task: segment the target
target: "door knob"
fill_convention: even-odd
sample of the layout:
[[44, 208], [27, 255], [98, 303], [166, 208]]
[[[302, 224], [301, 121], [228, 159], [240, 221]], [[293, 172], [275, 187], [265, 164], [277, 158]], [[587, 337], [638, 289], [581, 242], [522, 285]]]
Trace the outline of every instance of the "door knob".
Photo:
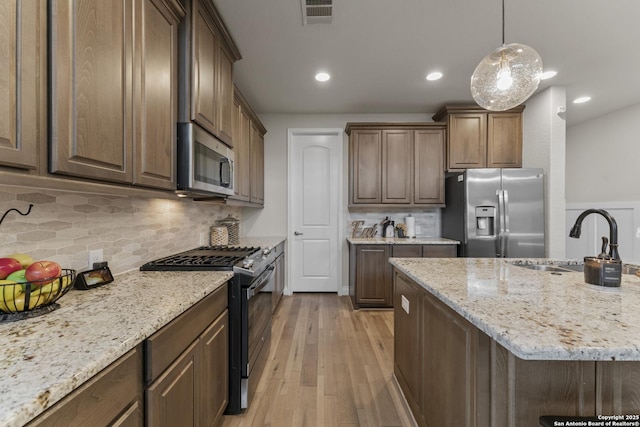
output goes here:
[[294, 231], [294, 235], [299, 236], [299, 235], [303, 235], [303, 233], [296, 231]]

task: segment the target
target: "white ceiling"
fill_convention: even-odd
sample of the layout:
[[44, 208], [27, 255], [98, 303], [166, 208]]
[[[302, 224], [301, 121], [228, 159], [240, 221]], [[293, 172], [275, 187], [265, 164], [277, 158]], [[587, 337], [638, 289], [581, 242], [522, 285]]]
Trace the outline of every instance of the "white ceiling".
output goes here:
[[[479, 61], [502, 43], [501, 16], [501, 0], [333, 0], [333, 23], [303, 25], [300, 0], [214, 0], [243, 57], [234, 67], [235, 82], [257, 113], [432, 113], [446, 103], [473, 103], [469, 87], [470, 77]], [[539, 92], [552, 85], [567, 87], [567, 124], [571, 125], [640, 102], [640, 0], [505, 0], [506, 43], [523, 43], [536, 49], [542, 57], [545, 68], [557, 70], [557, 76], [540, 84]], [[318, 70], [327, 70], [333, 78], [327, 83], [316, 83], [314, 76]], [[435, 70], [443, 72], [445, 77], [436, 82], [425, 81], [426, 73]], [[572, 99], [583, 95], [592, 96], [591, 103], [572, 105]]]

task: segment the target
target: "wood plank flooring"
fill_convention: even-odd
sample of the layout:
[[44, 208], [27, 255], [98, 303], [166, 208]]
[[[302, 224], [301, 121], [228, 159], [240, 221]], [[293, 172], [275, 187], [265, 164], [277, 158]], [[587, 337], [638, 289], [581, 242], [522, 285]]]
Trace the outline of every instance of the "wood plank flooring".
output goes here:
[[413, 426], [414, 422], [393, 377], [393, 312], [368, 310], [352, 311], [348, 297], [341, 297], [334, 294], [302, 294], [283, 297], [273, 322], [271, 353], [250, 408], [242, 415], [224, 416], [223, 427], [269, 426], [273, 427], [342, 426], [367, 426]]

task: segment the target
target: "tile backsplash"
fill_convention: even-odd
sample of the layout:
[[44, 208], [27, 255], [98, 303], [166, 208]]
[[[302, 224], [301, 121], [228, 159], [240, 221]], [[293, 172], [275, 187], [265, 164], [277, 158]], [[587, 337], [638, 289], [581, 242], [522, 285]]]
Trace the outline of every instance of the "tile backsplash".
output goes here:
[[201, 237], [205, 236], [204, 243], [208, 244], [209, 227], [229, 214], [242, 220], [240, 208], [182, 199], [143, 198], [36, 189], [0, 185], [0, 215], [14, 207], [25, 213], [30, 203], [34, 205], [29, 216], [22, 216], [14, 211], [8, 214], [0, 227], [0, 257], [13, 253], [27, 253], [37, 260], [47, 259], [58, 262], [65, 268], [84, 270], [88, 268], [89, 250], [103, 249], [103, 260], [108, 261], [112, 272], [117, 273], [136, 268], [150, 260], [193, 248], [201, 244]]
[[415, 218], [416, 236], [421, 237], [439, 237], [441, 232], [440, 208], [432, 208], [417, 212], [386, 212], [382, 211], [378, 212], [364, 212], [350, 211], [346, 217], [345, 232], [347, 236], [351, 237], [353, 228], [352, 221], [361, 220], [366, 221], [361, 228], [376, 226], [377, 232], [376, 236], [381, 238], [384, 234], [380, 223], [387, 217], [396, 223], [404, 223], [406, 217], [411, 213]]

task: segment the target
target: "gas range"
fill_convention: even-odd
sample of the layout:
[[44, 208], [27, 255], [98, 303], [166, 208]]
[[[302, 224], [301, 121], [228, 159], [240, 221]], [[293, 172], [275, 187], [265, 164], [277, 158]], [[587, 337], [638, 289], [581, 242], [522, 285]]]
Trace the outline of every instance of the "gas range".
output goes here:
[[202, 246], [197, 248], [148, 262], [140, 267], [140, 271], [233, 271], [236, 275], [251, 278], [258, 276], [275, 260], [275, 254], [272, 248], [229, 246]]

